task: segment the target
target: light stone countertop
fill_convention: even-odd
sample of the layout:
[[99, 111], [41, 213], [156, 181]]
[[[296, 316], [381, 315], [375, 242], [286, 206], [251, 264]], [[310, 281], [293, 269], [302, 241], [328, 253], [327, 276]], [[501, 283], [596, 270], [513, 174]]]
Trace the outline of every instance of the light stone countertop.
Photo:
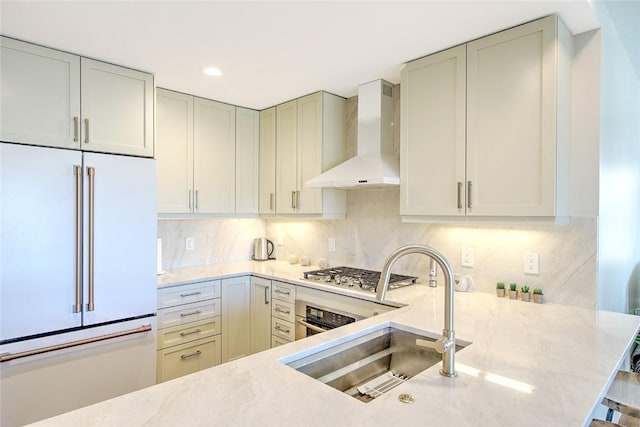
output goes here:
[[[444, 311], [444, 289], [419, 285], [388, 292], [389, 299], [407, 306], [330, 331], [71, 412], [37, 423], [44, 426], [241, 426], [492, 426], [579, 426], [588, 424], [592, 411], [600, 401], [640, 328], [640, 317], [559, 305], [526, 303], [477, 292], [455, 294], [455, 330], [457, 338], [472, 343], [456, 354], [457, 378], [445, 378], [439, 374], [439, 363], [369, 403], [362, 403], [283, 364], [280, 359], [317, 347], [324, 348], [389, 323], [439, 334], [443, 327]], [[159, 287], [211, 278], [230, 277], [248, 273], [315, 286], [301, 280], [302, 267], [279, 262], [245, 263], [177, 270], [158, 277]], [[408, 405], [398, 401], [401, 392], [415, 396], [415, 403]]]

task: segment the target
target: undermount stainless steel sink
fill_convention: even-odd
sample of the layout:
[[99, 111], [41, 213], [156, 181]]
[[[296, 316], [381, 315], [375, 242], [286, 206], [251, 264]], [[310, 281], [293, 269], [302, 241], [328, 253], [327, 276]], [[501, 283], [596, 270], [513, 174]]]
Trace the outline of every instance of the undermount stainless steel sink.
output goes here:
[[[426, 369], [441, 362], [443, 356], [432, 348], [416, 345], [416, 339], [435, 342], [437, 334], [430, 336], [403, 329], [397, 325], [383, 325], [383, 327], [363, 335], [359, 335], [343, 340], [338, 344], [312, 353], [304, 352], [286, 358], [283, 362], [288, 366], [361, 401], [368, 402]], [[456, 351], [466, 347], [467, 343], [457, 343]]]

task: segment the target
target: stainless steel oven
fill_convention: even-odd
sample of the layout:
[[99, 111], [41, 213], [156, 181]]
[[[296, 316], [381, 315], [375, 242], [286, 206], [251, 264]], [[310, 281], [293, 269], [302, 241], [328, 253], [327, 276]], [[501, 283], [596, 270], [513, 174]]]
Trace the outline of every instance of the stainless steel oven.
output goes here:
[[296, 318], [296, 323], [295, 340], [303, 338], [332, 329], [363, 319], [365, 317], [332, 308], [326, 307], [316, 303], [309, 302], [302, 300], [296, 300], [295, 306]]

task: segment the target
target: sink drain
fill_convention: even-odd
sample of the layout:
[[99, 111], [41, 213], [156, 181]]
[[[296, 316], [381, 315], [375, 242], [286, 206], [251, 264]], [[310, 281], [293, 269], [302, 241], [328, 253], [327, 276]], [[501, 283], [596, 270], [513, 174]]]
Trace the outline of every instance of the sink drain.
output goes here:
[[413, 396], [409, 394], [400, 394], [398, 397], [398, 398], [400, 402], [409, 404], [414, 403], [415, 400]]

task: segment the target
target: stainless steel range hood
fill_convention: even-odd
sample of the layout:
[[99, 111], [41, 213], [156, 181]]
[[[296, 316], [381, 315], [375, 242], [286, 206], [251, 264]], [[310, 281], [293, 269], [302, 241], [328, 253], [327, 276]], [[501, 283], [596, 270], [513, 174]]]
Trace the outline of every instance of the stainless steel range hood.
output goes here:
[[358, 121], [357, 152], [356, 156], [310, 180], [305, 183], [305, 187], [314, 187], [347, 188], [392, 186], [399, 185], [399, 161], [393, 151], [393, 102], [392, 97], [393, 85], [383, 80], [377, 80], [358, 86]]

